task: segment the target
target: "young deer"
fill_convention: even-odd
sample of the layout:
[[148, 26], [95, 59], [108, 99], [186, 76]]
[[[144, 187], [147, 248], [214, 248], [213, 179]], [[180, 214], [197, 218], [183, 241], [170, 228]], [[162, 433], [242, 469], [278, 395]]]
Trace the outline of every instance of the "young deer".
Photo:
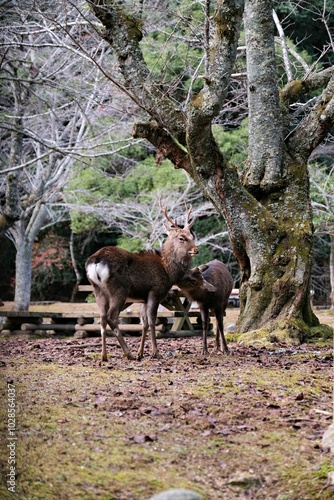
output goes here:
[[146, 334], [150, 326], [153, 357], [159, 357], [155, 332], [155, 325], [159, 303], [165, 298], [169, 290], [176, 282], [180, 280], [189, 268], [192, 257], [198, 253], [190, 228], [189, 219], [191, 209], [187, 209], [185, 226], [181, 228], [167, 215], [166, 209], [160, 205], [161, 209], [171, 226], [165, 225], [168, 235], [160, 252], [153, 251], [145, 251], [138, 253], [131, 253], [117, 247], [109, 246], [101, 249], [86, 260], [86, 272], [93, 289], [101, 319], [102, 355], [102, 361], [107, 361], [106, 342], [106, 328], [108, 324], [121, 345], [124, 355], [129, 359], [134, 359], [118, 327], [120, 311], [124, 308], [126, 302], [135, 299], [144, 301], [144, 306], [142, 318], [143, 324], [143, 330], [137, 359], [142, 359]]
[[[210, 320], [209, 313], [209, 309], [214, 312], [217, 322], [217, 328], [215, 342], [216, 350], [223, 350], [227, 355], [228, 347], [224, 335], [223, 318], [233, 286], [233, 280], [231, 275], [226, 266], [220, 261], [214, 260], [197, 268], [204, 274], [202, 278], [195, 274], [191, 277], [191, 269], [177, 284], [185, 294], [188, 299], [192, 301], [197, 301], [200, 310], [203, 334], [203, 354], [208, 355], [207, 340]], [[203, 277], [206, 283], [207, 282], [213, 286], [213, 290], [208, 290], [208, 288], [203, 286], [202, 281]]]

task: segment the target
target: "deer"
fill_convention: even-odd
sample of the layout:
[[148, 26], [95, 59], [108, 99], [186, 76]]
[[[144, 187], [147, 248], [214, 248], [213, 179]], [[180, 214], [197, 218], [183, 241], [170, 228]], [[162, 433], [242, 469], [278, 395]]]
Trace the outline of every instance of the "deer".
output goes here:
[[168, 235], [160, 251], [148, 250], [136, 253], [129, 252], [116, 246], [107, 246], [100, 249], [88, 258], [85, 265], [87, 277], [93, 289], [100, 315], [100, 323], [102, 343], [101, 362], [107, 361], [106, 338], [106, 328], [108, 324], [119, 343], [126, 358], [130, 360], [135, 359], [131, 353], [119, 328], [119, 314], [124, 308], [126, 303], [135, 300], [140, 300], [144, 302], [141, 316], [143, 326], [142, 333], [137, 359], [142, 359], [146, 335], [149, 327], [151, 332], [152, 358], [160, 358], [156, 340], [155, 327], [158, 307], [167, 295], [171, 287], [182, 278], [190, 267], [192, 257], [198, 253], [191, 230], [194, 221], [188, 223], [192, 209], [186, 208], [186, 218], [184, 227], [179, 227], [177, 223], [168, 216], [167, 209], [163, 207], [159, 201], [161, 210], [170, 225], [164, 224]]
[[[189, 301], [197, 301], [200, 311], [202, 325], [203, 339], [203, 346], [202, 355], [208, 355], [207, 337], [208, 333], [210, 320], [209, 313], [210, 310], [214, 312], [217, 322], [217, 326], [215, 340], [215, 346], [217, 351], [222, 351], [227, 355], [229, 352], [224, 333], [223, 318], [226, 314], [226, 309], [233, 286], [233, 279], [225, 264], [217, 260], [213, 260], [196, 268], [202, 273], [202, 277], [198, 276], [196, 269], [190, 271], [180, 280], [176, 284], [183, 292]], [[205, 283], [212, 284], [212, 289], [209, 289], [207, 285], [203, 286], [203, 278]]]

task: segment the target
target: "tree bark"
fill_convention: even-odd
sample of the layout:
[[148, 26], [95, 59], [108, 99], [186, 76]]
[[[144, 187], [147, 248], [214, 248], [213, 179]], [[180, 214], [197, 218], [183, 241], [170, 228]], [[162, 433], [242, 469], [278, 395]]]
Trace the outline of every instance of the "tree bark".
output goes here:
[[255, 1], [245, 1], [245, 26], [247, 61], [248, 89], [249, 119], [249, 152], [245, 180], [249, 189], [256, 190], [261, 186], [262, 190], [268, 189], [272, 191], [274, 187], [281, 185], [283, 177], [282, 173], [283, 135], [281, 109], [280, 111], [275, 59], [274, 36], [274, 26], [271, 14], [271, 2]]

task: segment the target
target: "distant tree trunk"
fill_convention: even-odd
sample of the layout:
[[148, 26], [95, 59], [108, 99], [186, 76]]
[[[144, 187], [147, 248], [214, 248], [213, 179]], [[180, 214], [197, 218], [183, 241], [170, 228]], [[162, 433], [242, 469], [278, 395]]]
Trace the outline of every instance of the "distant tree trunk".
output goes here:
[[35, 205], [27, 224], [26, 218], [21, 216], [20, 220], [13, 225], [10, 230], [13, 235], [16, 248], [16, 275], [14, 302], [13, 309], [17, 311], [28, 310], [30, 303], [32, 272], [32, 252], [33, 244], [37, 235], [41, 228], [48, 218], [47, 210], [43, 202], [41, 201]]
[[20, 221], [19, 226], [20, 226], [17, 232], [16, 245], [17, 250], [16, 255], [15, 292], [13, 310], [20, 311], [29, 310], [31, 290], [32, 268], [31, 256], [32, 254], [32, 242], [27, 239], [24, 225], [22, 221]]
[[77, 294], [78, 292], [78, 288], [82, 278], [75, 255], [74, 246], [74, 235], [72, 231], [71, 230], [70, 241], [70, 252], [72, 264], [76, 277], [76, 282], [72, 292], [70, 302], [74, 302]]

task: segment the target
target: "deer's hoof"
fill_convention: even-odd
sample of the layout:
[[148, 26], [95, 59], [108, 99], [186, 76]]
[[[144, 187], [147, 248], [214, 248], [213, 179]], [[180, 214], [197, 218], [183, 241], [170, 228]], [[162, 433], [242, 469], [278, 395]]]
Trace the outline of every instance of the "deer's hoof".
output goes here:
[[160, 359], [163, 357], [158, 353], [160, 352], [154, 352], [156, 353], [152, 353], [151, 357], [154, 359]]
[[144, 356], [144, 349], [141, 349], [139, 346], [137, 353], [137, 360], [142, 360]]
[[130, 352], [126, 354], [126, 358], [129, 360], [134, 360], [136, 359]]
[[230, 351], [229, 350], [225, 350], [219, 349], [221, 350], [217, 350], [216, 353], [221, 355], [228, 356], [230, 355]]

